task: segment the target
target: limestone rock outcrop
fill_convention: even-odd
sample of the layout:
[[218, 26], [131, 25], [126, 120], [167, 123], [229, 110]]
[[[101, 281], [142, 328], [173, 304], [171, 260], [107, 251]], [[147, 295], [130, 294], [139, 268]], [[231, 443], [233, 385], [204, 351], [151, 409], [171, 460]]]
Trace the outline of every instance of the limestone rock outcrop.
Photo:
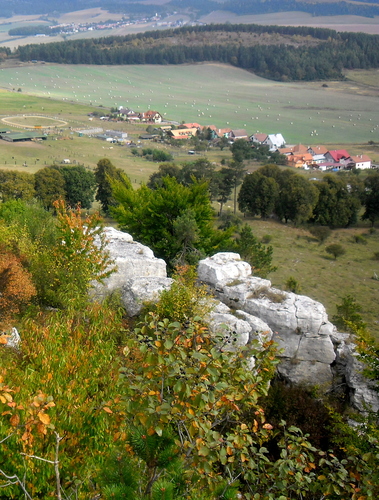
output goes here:
[[[362, 374], [362, 366], [356, 355], [350, 336], [339, 333], [329, 320], [324, 305], [308, 297], [275, 289], [269, 280], [251, 276], [251, 265], [241, 260], [237, 253], [220, 253], [200, 261], [198, 268], [198, 279], [211, 287], [218, 302], [207, 318], [210, 329], [216, 334], [223, 336], [229, 349], [246, 344], [257, 338], [261, 342], [271, 338], [278, 344], [280, 361], [277, 370], [279, 375], [291, 383], [318, 385], [322, 389], [331, 390], [342, 385], [349, 396], [351, 405], [363, 412], [369, 405], [374, 409], [379, 410], [379, 395]], [[117, 267], [117, 271], [107, 279], [102, 287], [96, 289], [97, 294], [103, 295], [118, 289], [127, 313], [131, 316], [138, 315], [144, 304], [157, 301], [162, 290], [168, 289], [173, 281], [167, 277], [165, 261], [155, 258], [151, 249], [134, 241], [131, 236], [112, 228], [106, 228], [109, 252]]]
[[156, 258], [152, 250], [146, 246], [133, 240], [133, 237], [129, 234], [118, 230], [112, 227], [106, 227], [104, 230], [107, 243], [106, 249], [116, 268], [115, 272], [105, 279], [103, 284], [98, 284], [94, 285], [93, 295], [99, 299], [115, 291], [119, 291], [121, 296], [121, 301], [129, 316], [134, 316], [140, 313], [144, 304], [148, 302], [155, 302], [159, 299], [159, 295], [162, 290], [169, 289], [173, 280], [167, 277], [166, 264], [164, 260]]
[[215, 289], [216, 296], [225, 304], [234, 309], [238, 309], [249, 315], [261, 319], [274, 333], [274, 340], [278, 344], [281, 361], [277, 371], [288, 380], [294, 383], [310, 383], [322, 385], [331, 385], [333, 381], [331, 366], [336, 357], [330, 335], [335, 329], [328, 319], [324, 306], [308, 297], [286, 292], [273, 288], [270, 281], [251, 276], [241, 262], [238, 254], [224, 253], [220, 259], [219, 254], [201, 261], [198, 268], [198, 275], [200, 280], [204, 281]]

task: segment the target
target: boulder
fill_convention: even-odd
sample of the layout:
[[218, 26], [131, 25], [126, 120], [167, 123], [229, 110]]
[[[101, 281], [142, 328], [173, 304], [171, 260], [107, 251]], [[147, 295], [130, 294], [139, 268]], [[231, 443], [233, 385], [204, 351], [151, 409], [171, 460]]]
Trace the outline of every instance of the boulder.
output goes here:
[[335, 332], [331, 337], [335, 346], [336, 356], [336, 360], [333, 368], [335, 379], [335, 387], [343, 387], [343, 392], [347, 396], [350, 406], [362, 413], [366, 413], [369, 411], [379, 412], [379, 394], [377, 390], [377, 384], [363, 375], [364, 365], [359, 358], [353, 336], [351, 334]]
[[237, 280], [243, 278], [247, 278], [251, 273], [251, 266], [247, 263], [242, 261], [238, 253], [224, 252], [207, 258], [200, 261], [198, 265], [198, 279], [210, 285], [215, 286], [218, 281], [227, 280]]
[[[322, 386], [331, 385], [333, 381], [331, 366], [336, 357], [330, 336], [335, 329], [328, 319], [326, 311], [322, 304], [307, 297], [283, 291], [272, 287], [269, 280], [253, 276], [249, 274], [249, 269], [241, 265], [240, 255], [231, 253], [222, 253], [211, 258], [205, 259], [199, 263], [200, 273], [198, 277], [215, 288], [215, 296], [233, 310], [237, 310], [236, 315], [244, 319], [248, 317], [263, 322], [255, 328], [262, 343], [261, 333], [266, 330], [270, 336], [278, 345], [281, 362], [277, 371], [290, 382], [299, 383], [309, 383]], [[254, 327], [250, 331], [250, 339], [255, 338], [252, 334]]]
[[[104, 230], [107, 242], [106, 248], [112, 261], [116, 267], [116, 271], [106, 278], [102, 284], [94, 286], [94, 294], [98, 299], [116, 290], [120, 290], [125, 289], [126, 282], [133, 278], [162, 278], [167, 279], [166, 264], [164, 260], [156, 258], [152, 250], [146, 246], [134, 241], [131, 235], [111, 227], [106, 227]], [[152, 300], [155, 300], [157, 289], [156, 282], [152, 280]], [[143, 297], [148, 301], [148, 288], [146, 285]]]
[[121, 289], [121, 300], [126, 310], [127, 314], [131, 317], [138, 315], [146, 304], [158, 302], [160, 295], [163, 290], [169, 290], [173, 281], [171, 278], [157, 277], [140, 277], [138, 278], [132, 278], [127, 280]]

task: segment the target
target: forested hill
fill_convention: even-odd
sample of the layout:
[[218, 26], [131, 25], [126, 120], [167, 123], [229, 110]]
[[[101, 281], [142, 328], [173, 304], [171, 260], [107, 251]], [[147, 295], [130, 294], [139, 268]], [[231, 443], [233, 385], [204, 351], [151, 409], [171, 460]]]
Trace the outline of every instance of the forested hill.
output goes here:
[[112, 65], [135, 64], [176, 64], [212, 61], [227, 63], [254, 72], [263, 77], [282, 81], [299, 80], [323, 80], [343, 78], [343, 69], [367, 69], [379, 67], [379, 36], [360, 33], [338, 33], [332, 30], [306, 27], [289, 27], [250, 25], [209, 25], [148, 32], [120, 37], [110, 37], [98, 39], [84, 39], [55, 43], [20, 46], [16, 54], [22, 61], [39, 60], [56, 63], [75, 64], [101, 64]]
[[232, 12], [237, 15], [260, 14], [289, 11], [298, 11], [307, 12], [315, 16], [352, 15], [371, 17], [379, 15], [379, 0], [350, 0], [323, 2], [314, 1], [312, 2], [292, 0], [223, 0], [219, 1], [211, 0], [172, 0], [164, 4], [159, 5], [138, 0], [67, 0], [63, 2], [59, 0], [15, 0], [11, 2], [4, 0], [0, 0], [0, 11], [2, 17], [10, 17], [16, 14], [47, 14], [52, 15], [95, 7], [100, 7], [111, 12], [129, 15], [153, 15], [157, 13], [164, 15], [171, 15], [174, 11], [191, 15], [196, 17], [207, 14], [216, 10], [223, 10]]

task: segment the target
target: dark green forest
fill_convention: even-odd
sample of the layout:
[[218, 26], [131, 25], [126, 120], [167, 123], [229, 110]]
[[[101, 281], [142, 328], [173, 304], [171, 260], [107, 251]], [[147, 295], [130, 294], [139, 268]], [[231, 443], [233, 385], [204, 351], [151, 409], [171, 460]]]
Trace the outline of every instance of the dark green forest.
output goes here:
[[[36, 44], [19, 47], [16, 55], [21, 61], [40, 60], [56, 63], [75, 64], [121, 65], [126, 64], [177, 64], [213, 61], [230, 64], [254, 72], [263, 77], [281, 81], [298, 80], [310, 81], [315, 80], [343, 79], [343, 69], [370, 69], [379, 67], [379, 36], [360, 33], [338, 33], [332, 30], [318, 28], [247, 25], [210, 25], [148, 32], [120, 37], [113, 36], [99, 39], [86, 39], [46, 44]], [[254, 44], [241, 42], [228, 41], [227, 33], [240, 34], [245, 37], [252, 33], [256, 35]], [[265, 44], [259, 44], [259, 36], [265, 36]], [[177, 44], [173, 43], [173, 37], [181, 39]], [[267, 43], [267, 35], [271, 39]], [[187, 42], [191, 36], [191, 43]]]

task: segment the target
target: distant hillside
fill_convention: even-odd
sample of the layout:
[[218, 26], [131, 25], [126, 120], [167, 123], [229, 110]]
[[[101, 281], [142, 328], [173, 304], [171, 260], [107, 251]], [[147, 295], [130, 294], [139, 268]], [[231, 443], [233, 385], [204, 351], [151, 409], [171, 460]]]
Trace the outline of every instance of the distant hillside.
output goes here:
[[342, 79], [344, 69], [367, 69], [379, 67], [379, 36], [360, 33], [338, 33], [332, 30], [306, 27], [289, 27], [250, 25], [212, 25], [146, 32], [122, 37], [111, 37], [96, 39], [85, 39], [45, 44], [26, 45], [18, 48], [17, 55], [21, 61], [40, 60], [56, 63], [113, 65], [132, 64], [178, 64], [211, 61], [226, 63], [254, 72], [263, 77], [281, 81], [300, 80], [310, 81], [315, 80]]
[[47, 14], [51, 15], [96, 7], [100, 7], [114, 13], [124, 13], [129, 16], [164, 14], [168, 15], [174, 12], [189, 14], [195, 18], [220, 9], [231, 12], [237, 15], [258, 14], [291, 11], [297, 11], [306, 12], [316, 16], [353, 15], [371, 17], [379, 15], [379, 0], [353, 0], [328, 2], [316, 1], [311, 2], [292, 0], [226, 0], [222, 1], [204, 0], [172, 0], [161, 5], [147, 4], [143, 1], [123, 0], [65, 0], [64, 2], [56, 0], [13, 0], [12, 2], [0, 0], [0, 11], [2, 17], [9, 17], [19, 14]]

